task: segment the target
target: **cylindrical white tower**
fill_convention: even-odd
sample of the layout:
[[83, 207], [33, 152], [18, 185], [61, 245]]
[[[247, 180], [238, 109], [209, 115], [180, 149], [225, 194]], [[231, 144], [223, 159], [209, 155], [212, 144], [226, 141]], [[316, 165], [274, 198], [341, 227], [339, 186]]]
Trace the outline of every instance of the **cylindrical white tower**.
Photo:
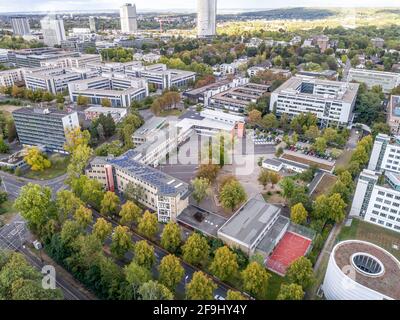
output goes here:
[[322, 288], [326, 299], [331, 300], [400, 300], [400, 263], [395, 257], [385, 250], [373, 244], [367, 242], [356, 240], [350, 240], [341, 242], [335, 246], [331, 254]]
[[197, 0], [197, 33], [199, 37], [208, 37], [216, 35], [216, 26], [217, 4], [217, 0]]

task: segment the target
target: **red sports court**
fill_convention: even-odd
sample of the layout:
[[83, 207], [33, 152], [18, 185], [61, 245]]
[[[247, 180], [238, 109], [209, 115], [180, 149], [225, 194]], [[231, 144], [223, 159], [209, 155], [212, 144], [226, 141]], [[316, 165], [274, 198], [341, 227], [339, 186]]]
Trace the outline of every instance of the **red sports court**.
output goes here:
[[286, 271], [290, 264], [300, 257], [305, 255], [310, 247], [312, 242], [312, 240], [300, 235], [296, 234], [292, 232], [286, 232], [275, 249], [272, 254], [267, 260], [266, 267], [272, 271], [282, 276], [286, 275]]

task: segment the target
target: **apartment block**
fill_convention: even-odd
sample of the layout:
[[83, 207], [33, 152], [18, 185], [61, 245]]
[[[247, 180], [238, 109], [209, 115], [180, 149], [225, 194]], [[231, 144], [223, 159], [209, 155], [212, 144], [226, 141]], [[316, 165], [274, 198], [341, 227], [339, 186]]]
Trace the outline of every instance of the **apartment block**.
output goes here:
[[306, 77], [292, 77], [271, 94], [270, 110], [276, 109], [277, 115], [287, 114], [291, 117], [310, 112], [316, 116], [321, 126], [332, 126], [345, 127], [352, 123], [354, 118], [353, 111], [356, 101], [359, 84], [348, 83], [335, 81], [324, 80]]
[[209, 108], [214, 109], [218, 109], [227, 111], [235, 113], [244, 113], [248, 105], [252, 103], [257, 103], [264, 95], [268, 93], [270, 87], [266, 85], [257, 84], [253, 83], [247, 83], [247, 84], [233, 88], [215, 95], [210, 98], [210, 103]]
[[98, 180], [103, 184], [106, 189], [115, 192], [124, 193], [128, 184], [132, 183], [137, 188], [141, 190], [138, 200], [141, 204], [157, 212], [159, 222], [175, 221], [177, 216], [189, 205], [189, 188], [187, 184], [182, 181], [135, 160], [135, 152], [131, 150], [119, 157], [113, 158], [96, 157], [90, 164], [86, 170], [86, 174], [89, 178]]
[[79, 81], [69, 82], [68, 87], [71, 101], [76, 103], [79, 96], [81, 96], [89, 98], [91, 104], [100, 105], [103, 99], [110, 99], [112, 107], [121, 107], [126, 108], [130, 106], [133, 101], [140, 101], [149, 95], [148, 85], [145, 79], [135, 79], [123, 77], [107, 77], [102, 76]]
[[41, 68], [25, 69], [24, 71], [25, 83], [27, 88], [33, 90], [33, 91], [40, 90], [48, 91], [54, 94], [65, 91], [68, 87], [68, 84], [74, 81], [91, 78], [98, 76], [98, 72], [85, 69], [68, 68], [46, 67], [39, 67]]
[[9, 87], [15, 85], [13, 84], [19, 85], [24, 83], [24, 74], [23, 69], [19, 68], [18, 69], [14, 69], [2, 71], [0, 71], [0, 87], [4, 86], [5, 87]]
[[390, 127], [392, 135], [399, 135], [400, 131], [400, 96], [391, 95], [388, 106], [388, 115], [387, 122]]
[[53, 152], [66, 153], [64, 149], [64, 145], [66, 141], [66, 136], [67, 132], [79, 126], [79, 121], [77, 112], [69, 113], [55, 109], [25, 108], [21, 108], [12, 113], [14, 119], [18, 137], [21, 144], [27, 146], [35, 146], [42, 147], [46, 150]]
[[365, 83], [370, 90], [373, 86], [381, 86], [384, 93], [389, 93], [396, 87], [400, 85], [400, 74], [398, 73], [378, 71], [372, 70], [360, 69], [356, 69], [352, 68], [349, 72], [347, 81], [353, 81]]

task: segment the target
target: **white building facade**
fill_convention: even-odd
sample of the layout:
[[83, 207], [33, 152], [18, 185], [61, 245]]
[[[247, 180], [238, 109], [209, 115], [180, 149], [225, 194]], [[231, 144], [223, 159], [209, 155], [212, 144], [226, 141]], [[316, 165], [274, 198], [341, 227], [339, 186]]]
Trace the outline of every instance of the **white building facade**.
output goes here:
[[217, 0], [197, 0], [197, 33], [198, 37], [208, 37], [216, 35], [216, 27], [217, 5]]
[[66, 38], [63, 19], [60, 19], [55, 17], [47, 16], [40, 21], [41, 25], [41, 29], [43, 34], [43, 40], [46, 45], [50, 47], [52, 47], [56, 45], [61, 45], [62, 41], [66, 41]]
[[389, 93], [396, 87], [400, 85], [400, 74], [398, 73], [378, 71], [362, 69], [350, 69], [348, 76], [348, 81], [355, 81], [365, 83], [370, 90], [374, 86], [381, 86], [384, 93]]
[[136, 5], [134, 4], [124, 4], [120, 9], [121, 32], [126, 33], [137, 33], [137, 20]]

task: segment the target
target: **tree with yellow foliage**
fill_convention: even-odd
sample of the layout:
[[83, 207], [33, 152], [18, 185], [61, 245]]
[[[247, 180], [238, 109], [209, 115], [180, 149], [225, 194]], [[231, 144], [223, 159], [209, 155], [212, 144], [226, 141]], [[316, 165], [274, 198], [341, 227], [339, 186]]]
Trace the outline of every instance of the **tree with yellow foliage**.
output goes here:
[[25, 157], [24, 156], [24, 161], [30, 166], [32, 171], [42, 171], [46, 169], [51, 167], [51, 162], [47, 159], [45, 155], [42, 154], [38, 147], [33, 147], [29, 148], [27, 153]]

